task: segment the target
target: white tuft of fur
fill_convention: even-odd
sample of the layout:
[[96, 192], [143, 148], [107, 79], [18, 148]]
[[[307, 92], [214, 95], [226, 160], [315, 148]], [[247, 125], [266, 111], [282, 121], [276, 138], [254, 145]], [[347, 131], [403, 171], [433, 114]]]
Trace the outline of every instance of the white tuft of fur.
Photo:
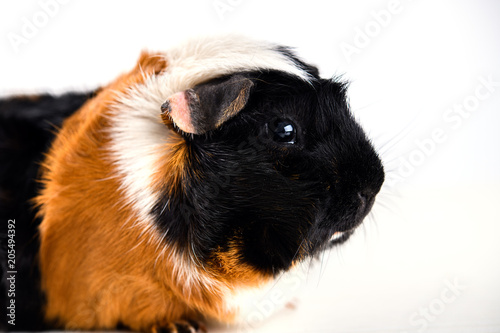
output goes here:
[[263, 41], [256, 40], [234, 35], [225, 35], [227, 36], [197, 38], [170, 50], [166, 55], [168, 66], [167, 72], [169, 76], [168, 84], [177, 92], [185, 90], [195, 85], [219, 76], [245, 71], [274, 70], [281, 71], [300, 78], [308, 82], [312, 79], [309, 73], [300, 68], [292, 59], [277, 50], [278, 45]]
[[[160, 170], [155, 170], [155, 164], [161, 155], [164, 144], [173, 135], [161, 121], [159, 107], [162, 103], [162, 95], [155, 89], [157, 77], [151, 76], [145, 83], [130, 88], [126, 94], [119, 97], [112, 110], [110, 133], [111, 141], [110, 148], [112, 161], [115, 165], [121, 182], [121, 188], [125, 194], [124, 202], [133, 207], [139, 217], [134, 223], [139, 224], [147, 231], [157, 229], [151, 219], [151, 212], [158, 199], [158, 195], [153, 192], [152, 187], [153, 177]], [[158, 241], [161, 237], [157, 231]]]

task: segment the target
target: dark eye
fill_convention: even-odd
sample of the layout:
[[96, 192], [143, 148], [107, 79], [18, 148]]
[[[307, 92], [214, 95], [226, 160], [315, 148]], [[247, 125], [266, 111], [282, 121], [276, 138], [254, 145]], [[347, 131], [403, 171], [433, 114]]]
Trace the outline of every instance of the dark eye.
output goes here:
[[278, 118], [271, 122], [267, 124], [268, 132], [269, 136], [276, 142], [279, 143], [296, 144], [296, 126], [292, 121]]

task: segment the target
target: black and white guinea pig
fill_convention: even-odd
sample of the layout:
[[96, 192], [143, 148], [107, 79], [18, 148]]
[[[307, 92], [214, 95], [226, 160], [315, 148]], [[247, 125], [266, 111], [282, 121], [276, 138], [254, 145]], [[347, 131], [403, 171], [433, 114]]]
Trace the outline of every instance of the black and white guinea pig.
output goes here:
[[[39, 289], [40, 301], [27, 304], [27, 314], [38, 310], [46, 328], [93, 330], [121, 327], [148, 332], [181, 332], [205, 329], [199, 321], [210, 320], [229, 322], [237, 320], [241, 308], [234, 296], [243, 290], [256, 289], [301, 262], [348, 239], [369, 212], [384, 180], [383, 166], [370, 142], [351, 114], [346, 99], [346, 83], [320, 78], [316, 68], [300, 60], [289, 48], [239, 37], [198, 38], [164, 53], [143, 53], [134, 69], [92, 94], [69, 94], [58, 97], [44, 96], [19, 97], [3, 100], [0, 105], [4, 126], [0, 130], [7, 143], [3, 153], [11, 161], [1, 168], [3, 193], [8, 193], [14, 177], [30, 179], [26, 192], [13, 202], [13, 197], [0, 199], [9, 219], [16, 219], [18, 232], [36, 230], [37, 238], [29, 243], [31, 263], [18, 259], [18, 281], [34, 293]], [[18, 297], [18, 328], [29, 327], [34, 321], [23, 323], [22, 302]], [[40, 282], [34, 286], [23, 280], [30, 273]], [[20, 158], [18, 149], [22, 145], [34, 147]], [[26, 202], [33, 202], [36, 210], [26, 213]], [[38, 226], [28, 227], [35, 213]], [[45, 120], [59, 127], [55, 134]], [[40, 170], [36, 168], [37, 158], [42, 162]], [[41, 183], [32, 182], [37, 175]]]

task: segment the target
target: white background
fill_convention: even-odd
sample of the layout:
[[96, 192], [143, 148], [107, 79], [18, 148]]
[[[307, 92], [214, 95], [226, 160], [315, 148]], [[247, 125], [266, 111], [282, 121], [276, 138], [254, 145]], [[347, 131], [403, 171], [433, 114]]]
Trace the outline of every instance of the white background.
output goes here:
[[[300, 297], [293, 310], [289, 307], [258, 326], [244, 327], [246, 331], [268, 332], [500, 332], [500, 214], [498, 210], [500, 175], [500, 5], [494, 0], [468, 1], [303, 1], [232, 0], [180, 1], [70, 1], [44, 10], [46, 1], [24, 1], [0, 3], [0, 94], [47, 91], [59, 92], [71, 89], [90, 89], [106, 83], [133, 66], [141, 49], [163, 50], [191, 36], [225, 32], [237, 32], [295, 47], [301, 57], [318, 66], [323, 76], [341, 75], [351, 81], [350, 98], [353, 111], [380, 150], [387, 172], [387, 181], [371, 216], [348, 244], [329, 253], [290, 289]], [[255, 319], [274, 308], [265, 302], [256, 306]], [[214, 328], [223, 333], [234, 328]], [[25, 27], [31, 24], [39, 25], [35, 30]], [[465, 111], [457, 118], [459, 108]]]

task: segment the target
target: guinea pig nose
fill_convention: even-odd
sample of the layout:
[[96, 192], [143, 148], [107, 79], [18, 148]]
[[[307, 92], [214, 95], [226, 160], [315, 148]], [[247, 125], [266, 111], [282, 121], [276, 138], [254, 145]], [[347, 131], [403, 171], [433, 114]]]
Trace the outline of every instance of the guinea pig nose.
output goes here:
[[357, 195], [360, 203], [359, 207], [359, 211], [364, 211], [367, 203], [367, 196], [366, 192], [362, 191], [360, 192], [358, 192]]
[[360, 191], [359, 191], [357, 195], [362, 200], [367, 200], [372, 197], [374, 197], [376, 193], [369, 189], [365, 189]]
[[372, 207], [373, 206], [376, 193], [368, 189], [367, 189], [360, 191], [356, 194], [359, 200], [358, 214], [364, 217], [368, 214]]

